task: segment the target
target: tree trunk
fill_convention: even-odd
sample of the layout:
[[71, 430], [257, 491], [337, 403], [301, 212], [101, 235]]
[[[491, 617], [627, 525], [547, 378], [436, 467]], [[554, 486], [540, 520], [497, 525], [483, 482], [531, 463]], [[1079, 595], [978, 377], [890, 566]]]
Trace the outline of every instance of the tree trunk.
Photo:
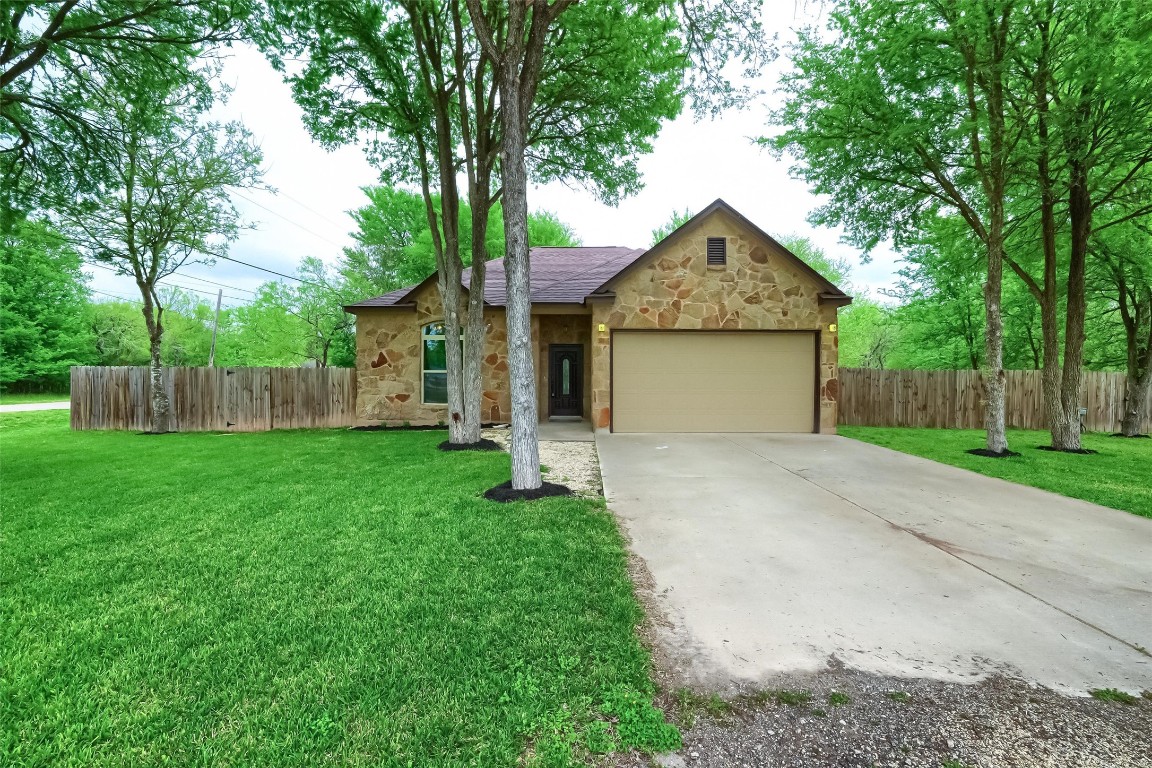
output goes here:
[[985, 357], [982, 373], [985, 398], [985, 413], [986, 447], [988, 451], [999, 454], [1008, 450], [1005, 417], [1005, 373], [1003, 369], [1003, 323], [1001, 309], [1003, 274], [1003, 242], [1001, 230], [993, 226], [987, 246], [987, 279], [984, 288], [986, 326]]
[[503, 214], [506, 241], [505, 264], [507, 287], [507, 330], [512, 409], [511, 455], [512, 459], [512, 487], [519, 490], [540, 488], [542, 482], [539, 459], [536, 381], [532, 355], [530, 273], [527, 234], [527, 203], [524, 126], [520, 111], [519, 66], [506, 62], [500, 85], [503, 135], [502, 162], [501, 167], [504, 199]]
[[[1148, 290], [1143, 297], [1137, 299], [1135, 310], [1125, 325], [1127, 348], [1127, 375], [1124, 406], [1124, 413], [1121, 424], [1121, 434], [1127, 437], [1134, 437], [1141, 434], [1146, 401], [1152, 380], [1152, 290]], [[1143, 321], [1147, 322], [1146, 336], [1142, 339], [1141, 335]]]
[[1053, 424], [1053, 448], [1069, 451], [1081, 451], [1081, 424], [1079, 415], [1086, 311], [1086, 262], [1089, 237], [1091, 232], [1092, 208], [1086, 166], [1077, 160], [1072, 162], [1069, 195], [1069, 214], [1071, 233], [1070, 255], [1067, 288], [1062, 379], [1060, 391], [1061, 424]]
[[143, 310], [149, 335], [150, 355], [149, 375], [151, 404], [152, 408], [151, 434], [163, 434], [171, 431], [171, 404], [167, 395], [162, 364], [161, 347], [163, 330], [162, 321], [158, 313], [154, 314], [154, 310], [150, 302], [146, 302]]
[[1127, 377], [1125, 395], [1124, 413], [1121, 424], [1121, 434], [1127, 437], [1135, 437], [1142, 434], [1141, 430], [1145, 412], [1144, 407], [1152, 381], [1152, 347], [1150, 347], [1145, 360], [1145, 367], [1142, 373], [1135, 375], [1130, 371]]
[[484, 316], [484, 293], [486, 281], [486, 264], [487, 252], [485, 243], [491, 203], [489, 182], [486, 178], [471, 190], [469, 195], [472, 214], [472, 256], [465, 337], [464, 380], [464, 442], [473, 443], [481, 440], [481, 427], [486, 415], [482, 411], [482, 370], [486, 336], [486, 322]]

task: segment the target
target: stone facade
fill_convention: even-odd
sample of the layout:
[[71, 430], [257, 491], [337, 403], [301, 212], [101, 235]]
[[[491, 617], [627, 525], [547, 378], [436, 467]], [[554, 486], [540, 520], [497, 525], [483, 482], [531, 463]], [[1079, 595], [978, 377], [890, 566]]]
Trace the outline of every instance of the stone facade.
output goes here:
[[[539, 418], [548, 419], [548, 345], [555, 343], [584, 344], [584, 414], [598, 429], [611, 426], [611, 331], [617, 329], [750, 330], [809, 330], [819, 335], [820, 432], [835, 432], [838, 393], [837, 360], [836, 305], [819, 303], [820, 285], [770, 241], [766, 241], [720, 210], [690, 225], [614, 282], [612, 296], [587, 300], [585, 306], [571, 305], [569, 313], [534, 315], [532, 326], [534, 359], [537, 373]], [[358, 419], [365, 424], [437, 424], [448, 420], [447, 406], [421, 403], [421, 327], [443, 318], [437, 287], [428, 284], [415, 294], [416, 308], [361, 308], [357, 314]], [[483, 380], [483, 421], [506, 422], [511, 419], [507, 361], [507, 337], [503, 307], [488, 311]], [[709, 237], [725, 237], [728, 262], [723, 266], [708, 266], [705, 247]]]
[[[836, 321], [836, 307], [819, 303], [819, 285], [770, 242], [763, 241], [721, 211], [699, 221], [666, 242], [638, 268], [623, 275], [613, 287], [615, 300], [597, 300], [593, 307], [593, 415], [596, 428], [607, 428], [611, 425], [610, 394], [611, 329], [811, 330], [820, 334], [821, 432], [835, 432], [837, 386], [837, 335], [827, 329]], [[707, 238], [724, 237], [727, 244], [727, 263], [723, 266], [708, 266], [706, 255]]]
[[[422, 375], [421, 330], [426, 324], [441, 321], [444, 313], [436, 285], [427, 285], [414, 296], [416, 308], [362, 308], [357, 313], [357, 417], [360, 424], [419, 425], [447, 423], [448, 407], [442, 404], [426, 404], [422, 402]], [[511, 417], [508, 373], [506, 324], [503, 309], [486, 311], [487, 329], [482, 377], [482, 413], [484, 422], [508, 422]]]

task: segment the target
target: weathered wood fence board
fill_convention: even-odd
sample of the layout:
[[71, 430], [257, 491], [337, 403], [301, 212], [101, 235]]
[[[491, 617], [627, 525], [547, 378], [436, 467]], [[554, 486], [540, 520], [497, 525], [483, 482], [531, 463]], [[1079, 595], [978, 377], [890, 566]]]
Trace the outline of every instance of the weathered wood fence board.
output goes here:
[[[840, 395], [839, 423], [846, 425], [982, 429], [983, 423], [982, 379], [979, 370], [887, 370], [842, 368], [839, 372]], [[1084, 372], [1082, 376], [1081, 406], [1088, 410], [1083, 422], [1088, 431], [1116, 432], [1123, 417], [1126, 374], [1117, 372]], [[1041, 371], [1006, 371], [1006, 418], [1009, 428], [1044, 430], [1048, 428], [1043, 406]], [[1151, 392], [1144, 408], [1143, 433], [1152, 430], [1152, 396]]]
[[[186, 432], [197, 431], [253, 432], [273, 429], [353, 426], [355, 422], [356, 377], [354, 368], [272, 368], [182, 367], [164, 369], [166, 386], [173, 410], [173, 430]], [[150, 429], [151, 413], [148, 367], [72, 367], [71, 372], [71, 428], [78, 430], [98, 429], [144, 431]]]

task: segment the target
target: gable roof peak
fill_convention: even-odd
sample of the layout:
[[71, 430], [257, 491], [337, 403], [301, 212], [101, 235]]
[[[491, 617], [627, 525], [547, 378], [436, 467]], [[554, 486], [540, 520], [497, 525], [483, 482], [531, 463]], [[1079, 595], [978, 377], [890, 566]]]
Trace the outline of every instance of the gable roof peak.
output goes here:
[[723, 212], [754, 235], [772, 244], [804, 273], [814, 280], [820, 289], [820, 296], [824, 300], [851, 302], [851, 298], [797, 255], [748, 219], [720, 197], [707, 206], [644, 252], [634, 261], [597, 288], [592, 295], [610, 293], [613, 287], [642, 263], [652, 260], [667, 247], [667, 243], [676, 239], [678, 235], [717, 212]]

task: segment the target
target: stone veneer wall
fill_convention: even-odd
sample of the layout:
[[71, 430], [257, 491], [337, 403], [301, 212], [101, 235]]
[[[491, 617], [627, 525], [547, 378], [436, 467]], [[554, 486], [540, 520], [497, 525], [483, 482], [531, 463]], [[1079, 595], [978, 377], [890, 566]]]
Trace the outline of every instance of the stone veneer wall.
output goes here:
[[[407, 422], [413, 425], [445, 424], [449, 416], [447, 406], [421, 403], [421, 327], [442, 319], [442, 307], [437, 287], [429, 284], [416, 295], [416, 309], [363, 308], [357, 314], [357, 421], [364, 425], [385, 424], [394, 426]], [[507, 340], [504, 310], [488, 310], [485, 315], [488, 323], [482, 378], [482, 418], [484, 422], [508, 422], [511, 417], [507, 359]]]
[[537, 350], [538, 412], [541, 422], [549, 417], [549, 345], [554, 344], [580, 344], [584, 347], [583, 358], [583, 383], [582, 388], [583, 406], [583, 419], [590, 419], [592, 404], [592, 367], [590, 343], [590, 316], [586, 314], [563, 314], [559, 315], [538, 315]]
[[[615, 287], [616, 300], [599, 300], [593, 305], [592, 330], [592, 418], [597, 429], [610, 427], [610, 329], [821, 330], [820, 358], [821, 432], [834, 433], [836, 424], [837, 378], [837, 334], [828, 331], [828, 325], [836, 322], [836, 307], [819, 304], [817, 285], [771, 244], [754, 236], [725, 214], [717, 212], [665, 244], [659, 257], [628, 275]], [[727, 238], [727, 265], [710, 268], [706, 262], [707, 237]]]

